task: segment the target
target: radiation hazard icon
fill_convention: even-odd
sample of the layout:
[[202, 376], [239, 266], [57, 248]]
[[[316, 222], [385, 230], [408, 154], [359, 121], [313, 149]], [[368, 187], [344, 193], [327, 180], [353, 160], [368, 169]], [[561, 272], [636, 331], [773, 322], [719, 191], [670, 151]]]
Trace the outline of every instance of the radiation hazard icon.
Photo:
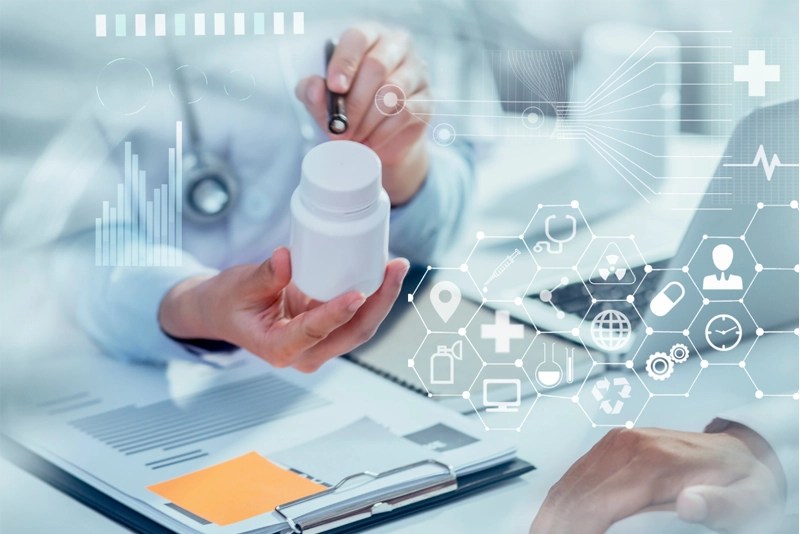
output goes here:
[[612, 242], [607, 245], [603, 253], [594, 268], [590, 281], [591, 284], [598, 285], [630, 285], [636, 283], [636, 276], [616, 243]]

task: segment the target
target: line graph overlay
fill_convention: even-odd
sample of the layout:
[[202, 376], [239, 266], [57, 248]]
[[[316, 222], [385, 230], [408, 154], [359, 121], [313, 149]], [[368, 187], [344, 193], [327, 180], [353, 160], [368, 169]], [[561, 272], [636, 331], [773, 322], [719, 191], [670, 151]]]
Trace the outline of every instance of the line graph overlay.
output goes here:
[[723, 167], [738, 167], [742, 168], [762, 166], [767, 181], [771, 181], [776, 169], [780, 167], [788, 167], [799, 168], [800, 164], [796, 163], [782, 163], [777, 153], [773, 153], [771, 158], [768, 158], [763, 143], [758, 148], [752, 163], [724, 163]]

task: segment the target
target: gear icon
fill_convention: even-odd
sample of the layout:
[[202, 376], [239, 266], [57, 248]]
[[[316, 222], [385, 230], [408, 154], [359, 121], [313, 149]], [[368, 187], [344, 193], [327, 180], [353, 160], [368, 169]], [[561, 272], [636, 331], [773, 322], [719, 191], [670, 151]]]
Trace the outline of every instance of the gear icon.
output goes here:
[[664, 381], [670, 377], [674, 370], [674, 363], [672, 358], [667, 354], [663, 352], [657, 352], [650, 355], [647, 360], [645, 368], [648, 375], [651, 378], [658, 381]]
[[686, 344], [678, 343], [673, 345], [670, 349], [669, 356], [675, 363], [684, 363], [689, 358], [690, 354], [689, 348]]

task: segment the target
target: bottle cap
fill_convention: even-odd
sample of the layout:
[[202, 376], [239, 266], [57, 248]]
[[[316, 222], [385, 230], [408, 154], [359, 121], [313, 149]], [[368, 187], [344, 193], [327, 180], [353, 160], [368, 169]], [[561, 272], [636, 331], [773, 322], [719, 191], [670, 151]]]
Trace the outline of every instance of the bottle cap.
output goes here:
[[363, 144], [351, 141], [329, 141], [316, 146], [306, 154], [302, 164], [302, 173], [299, 191], [305, 201], [312, 206], [328, 211], [343, 213], [359, 211], [368, 207], [378, 199], [382, 188], [381, 181], [381, 163], [376, 153]]

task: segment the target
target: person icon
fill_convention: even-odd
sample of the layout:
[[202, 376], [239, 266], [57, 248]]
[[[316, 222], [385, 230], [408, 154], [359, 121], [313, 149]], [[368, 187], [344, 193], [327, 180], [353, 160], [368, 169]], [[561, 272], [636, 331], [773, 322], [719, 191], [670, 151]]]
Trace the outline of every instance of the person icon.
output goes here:
[[704, 277], [702, 287], [705, 290], [743, 290], [743, 282], [742, 277], [734, 274], [726, 274], [732, 263], [734, 255], [733, 248], [726, 244], [719, 244], [712, 250], [712, 259], [715, 266], [719, 271], [719, 275], [713, 274]]

